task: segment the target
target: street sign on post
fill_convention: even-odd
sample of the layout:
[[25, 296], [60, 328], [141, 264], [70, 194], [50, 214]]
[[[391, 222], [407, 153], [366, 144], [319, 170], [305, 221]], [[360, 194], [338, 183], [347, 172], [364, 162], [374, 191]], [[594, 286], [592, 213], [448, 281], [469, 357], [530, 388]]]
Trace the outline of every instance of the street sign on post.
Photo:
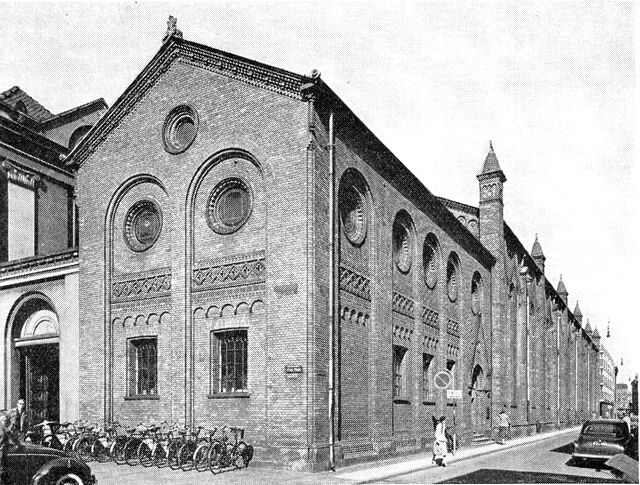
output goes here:
[[460, 389], [447, 389], [447, 399], [463, 400], [462, 399], [462, 390]]

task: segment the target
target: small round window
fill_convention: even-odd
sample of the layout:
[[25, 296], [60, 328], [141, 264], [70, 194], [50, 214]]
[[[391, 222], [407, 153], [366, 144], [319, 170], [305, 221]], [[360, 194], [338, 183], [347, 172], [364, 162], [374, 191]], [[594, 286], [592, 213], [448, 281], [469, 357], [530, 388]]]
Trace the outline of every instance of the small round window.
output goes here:
[[366, 198], [360, 191], [353, 186], [349, 186], [341, 189], [339, 196], [339, 200], [340, 216], [342, 221], [344, 234], [351, 243], [357, 246], [363, 243], [367, 232], [366, 205]]
[[153, 246], [158, 239], [161, 232], [162, 224], [162, 218], [160, 210], [155, 203], [149, 200], [142, 200], [135, 203], [129, 210], [125, 218], [124, 233], [125, 240], [130, 249], [137, 252], [141, 252], [146, 250]]
[[196, 136], [198, 127], [198, 118], [196, 112], [190, 106], [182, 105], [173, 109], [166, 118], [163, 129], [163, 140], [165, 148], [169, 153], [176, 154], [184, 152], [193, 142]]
[[251, 213], [252, 203], [251, 193], [245, 182], [238, 178], [231, 178], [221, 181], [211, 192], [207, 206], [207, 217], [208, 223], [211, 229], [220, 234], [229, 234], [234, 232], [241, 228], [248, 219]]

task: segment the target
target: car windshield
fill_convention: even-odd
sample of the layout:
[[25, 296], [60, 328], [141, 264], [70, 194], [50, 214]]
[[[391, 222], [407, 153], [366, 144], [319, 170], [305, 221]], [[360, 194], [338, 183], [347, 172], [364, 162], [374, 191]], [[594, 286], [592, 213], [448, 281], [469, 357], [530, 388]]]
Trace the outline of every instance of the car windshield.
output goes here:
[[617, 424], [613, 423], [590, 423], [583, 429], [583, 434], [596, 435], [606, 435], [618, 438], [624, 436], [624, 431], [623, 427]]

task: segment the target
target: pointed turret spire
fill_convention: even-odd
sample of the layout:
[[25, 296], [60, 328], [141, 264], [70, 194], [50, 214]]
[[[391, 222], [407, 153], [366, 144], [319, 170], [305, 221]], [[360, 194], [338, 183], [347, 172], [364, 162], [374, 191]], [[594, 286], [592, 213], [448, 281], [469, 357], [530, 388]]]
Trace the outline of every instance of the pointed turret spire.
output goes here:
[[593, 333], [590, 324], [589, 320], [587, 317], [587, 321], [585, 329], [586, 333], [590, 335]]
[[580, 324], [582, 324], [583, 316], [579, 306], [579, 302], [577, 300], [576, 305], [574, 311], [574, 315]]
[[593, 335], [594, 340], [597, 339], [599, 340], [601, 338], [597, 328], [597, 325], [594, 330]]
[[489, 150], [484, 162], [483, 167], [479, 175], [497, 174], [500, 178], [502, 183], [506, 181], [506, 177], [503, 172], [500, 166], [491, 141], [490, 140], [490, 145]]
[[545, 268], [545, 263], [546, 257], [545, 257], [541, 246], [538, 239], [538, 234], [536, 233], [535, 241], [532, 248], [531, 255], [537, 265], [544, 274]]
[[561, 275], [560, 276], [560, 280], [558, 284], [557, 291], [558, 295], [562, 298], [567, 305], [568, 307], [568, 293], [567, 291]]

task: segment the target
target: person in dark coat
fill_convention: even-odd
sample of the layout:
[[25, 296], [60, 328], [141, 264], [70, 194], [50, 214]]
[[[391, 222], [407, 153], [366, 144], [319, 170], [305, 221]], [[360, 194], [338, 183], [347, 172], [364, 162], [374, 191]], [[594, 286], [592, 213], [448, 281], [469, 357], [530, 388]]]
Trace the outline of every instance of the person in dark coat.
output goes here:
[[28, 430], [30, 425], [29, 414], [26, 408], [25, 400], [21, 398], [17, 402], [16, 407], [12, 409], [10, 414], [8, 428], [15, 435], [21, 437], [25, 435]]
[[7, 453], [9, 445], [9, 431], [7, 427], [8, 413], [4, 410], [0, 412], [0, 485], [8, 484], [7, 467]]

